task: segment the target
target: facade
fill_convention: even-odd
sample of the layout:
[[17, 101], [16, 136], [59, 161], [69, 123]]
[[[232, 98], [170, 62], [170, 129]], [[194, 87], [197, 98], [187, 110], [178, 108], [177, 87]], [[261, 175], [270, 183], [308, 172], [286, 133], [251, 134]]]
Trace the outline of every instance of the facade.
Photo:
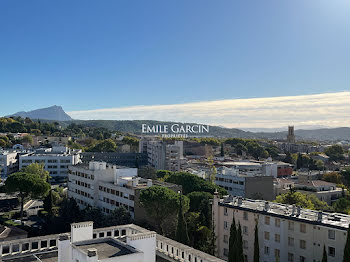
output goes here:
[[18, 152], [14, 151], [0, 151], [0, 177], [6, 177], [12, 173], [18, 171], [19, 166], [18, 163], [18, 157], [17, 159]]
[[31, 153], [23, 154], [19, 156], [19, 169], [23, 168], [33, 163], [40, 163], [44, 164], [44, 168], [49, 172], [52, 178], [58, 181], [62, 181], [68, 177], [68, 167], [80, 163], [80, 152], [76, 152], [69, 149], [65, 147], [54, 147], [51, 149], [42, 149]]
[[[92, 161], [88, 164], [82, 164], [69, 167], [68, 186], [68, 197], [74, 198], [77, 202], [80, 208], [93, 207], [98, 207], [106, 214], [110, 213], [115, 209], [119, 207], [123, 207], [130, 212], [132, 218], [137, 219], [143, 218], [144, 213], [138, 209], [142, 208], [138, 204], [139, 200], [138, 199], [140, 191], [153, 185], [155, 183], [150, 179], [143, 179], [137, 176], [137, 168], [132, 168], [120, 167], [102, 162]], [[169, 187], [174, 187], [174, 190], [178, 189], [178, 186], [171, 184], [164, 184]]]
[[253, 262], [254, 250], [254, 229], [257, 222], [258, 226], [258, 232], [260, 255], [260, 261], [275, 261], [278, 255], [280, 261], [296, 262], [303, 261], [321, 261], [324, 247], [326, 248], [329, 262], [335, 262], [342, 261], [347, 235], [347, 231], [350, 221], [350, 216], [336, 213], [326, 213], [310, 210], [298, 208], [294, 206], [258, 200], [243, 199], [239, 197], [228, 197], [224, 199], [220, 199], [216, 193], [213, 202], [213, 218], [215, 226], [215, 232], [217, 237], [216, 244], [218, 252], [218, 256], [223, 259], [227, 259], [230, 228], [234, 216], [237, 225], [240, 224], [242, 228], [243, 248], [245, 261], [249, 262]]
[[106, 152], [102, 153], [98, 152], [83, 152], [81, 155], [81, 159], [83, 163], [87, 163], [91, 161], [100, 161], [109, 163], [115, 165], [130, 167], [139, 167], [146, 166], [148, 163], [147, 154], [145, 153], [124, 153]]
[[33, 136], [33, 145], [36, 146], [41, 146], [47, 144], [60, 144], [67, 145], [70, 140], [71, 142], [71, 137], [63, 137], [45, 136]]
[[133, 224], [95, 229], [93, 229], [93, 222], [83, 222], [71, 224], [71, 232], [67, 233], [29, 238], [10, 241], [0, 242], [0, 259], [4, 262], [32, 261], [43, 262], [117, 262], [168, 262], [179, 261], [204, 262], [208, 261], [213, 262], [225, 262], [220, 259], [175, 241]]
[[164, 141], [146, 140], [144, 138], [140, 140], [139, 149], [140, 153], [147, 153], [148, 159], [148, 164], [154, 167], [158, 170], [167, 170], [175, 172], [180, 171], [181, 166], [181, 162], [183, 158], [183, 141], [176, 141], [172, 144]]
[[240, 171], [240, 169], [222, 167], [217, 170], [215, 177], [215, 183], [220, 186], [226, 189], [230, 195], [257, 199], [274, 200], [274, 195], [273, 176], [268, 176], [259, 175], [255, 171], [252, 173], [245, 173]]

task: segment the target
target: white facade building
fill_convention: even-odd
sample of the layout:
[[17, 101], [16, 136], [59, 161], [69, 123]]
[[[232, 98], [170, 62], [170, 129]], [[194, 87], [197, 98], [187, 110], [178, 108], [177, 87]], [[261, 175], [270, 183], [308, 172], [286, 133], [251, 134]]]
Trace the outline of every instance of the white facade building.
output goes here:
[[72, 151], [65, 147], [60, 147], [56, 147], [36, 150], [35, 152], [24, 154], [19, 156], [19, 169], [23, 168], [33, 163], [40, 163], [44, 164], [44, 168], [49, 172], [51, 177], [55, 179], [60, 179], [62, 180], [68, 177], [68, 167], [80, 163], [80, 151]]
[[18, 161], [17, 156], [18, 152], [14, 151], [0, 151], [0, 177], [5, 177], [18, 170]]
[[328, 262], [337, 262], [342, 261], [347, 235], [347, 231], [350, 221], [350, 216], [336, 213], [324, 213], [311, 210], [303, 209], [293, 206], [270, 202], [230, 197], [219, 199], [218, 195], [215, 194], [213, 204], [213, 216], [217, 240], [216, 244], [219, 258], [227, 259], [229, 244], [230, 227], [234, 216], [237, 227], [240, 223], [242, 230], [243, 246], [243, 250], [245, 261], [253, 262], [254, 252], [254, 245], [255, 225], [258, 224], [258, 230], [260, 257], [260, 261], [275, 261], [277, 255], [280, 261], [296, 262], [315, 261], [321, 261], [324, 245], [328, 255]]
[[68, 186], [68, 197], [74, 198], [77, 202], [80, 208], [91, 207], [97, 207], [107, 214], [119, 207], [123, 207], [130, 212], [131, 216], [134, 217], [134, 203], [136, 190], [152, 186], [152, 180], [145, 180], [137, 176], [137, 168], [130, 168], [120, 167], [113, 165], [109, 165], [105, 162], [91, 161], [88, 166], [83, 164], [69, 167]]

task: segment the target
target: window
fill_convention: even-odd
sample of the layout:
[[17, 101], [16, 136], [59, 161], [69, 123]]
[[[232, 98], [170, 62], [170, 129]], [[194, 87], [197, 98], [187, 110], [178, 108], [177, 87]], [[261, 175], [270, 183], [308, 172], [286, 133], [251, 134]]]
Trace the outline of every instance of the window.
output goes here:
[[280, 235], [279, 234], [275, 234], [275, 242], [280, 243]]
[[270, 235], [268, 231], [267, 233], [265, 230], [264, 235], [265, 240], [269, 240], [270, 239]]
[[300, 260], [298, 261], [302, 262], [306, 262], [306, 258], [304, 256], [300, 256]]
[[333, 247], [328, 247], [328, 255], [332, 257], [335, 257], [335, 248]]
[[244, 235], [248, 235], [248, 227], [247, 226], [243, 226], [243, 233]]
[[224, 215], [227, 216], [228, 216], [228, 211], [226, 207], [224, 209]]
[[228, 225], [227, 221], [224, 221], [224, 229], [227, 229], [228, 227]]
[[266, 225], [270, 225], [270, 217], [266, 216], [265, 219], [265, 223]]
[[280, 250], [279, 249], [275, 249], [275, 257], [280, 257]]
[[224, 243], [228, 243], [228, 235], [224, 235]]
[[243, 240], [243, 247], [244, 249], [248, 249], [248, 241], [247, 240]]
[[294, 238], [290, 237], [288, 237], [288, 245], [290, 246], [294, 246]]
[[334, 241], [335, 237], [335, 230], [328, 230], [328, 237], [329, 239], [333, 239]]
[[270, 247], [266, 246], [264, 248], [264, 254], [269, 255], [269, 248]]
[[294, 262], [294, 254], [292, 253], [288, 253], [288, 262]]
[[275, 225], [276, 227], [280, 227], [280, 219], [276, 218], [275, 221]]
[[302, 233], [306, 233], [306, 224], [300, 224], [300, 232]]
[[244, 220], [248, 220], [248, 212], [244, 211], [243, 214], [243, 218]]
[[300, 248], [302, 249], [306, 249], [306, 241], [304, 240], [300, 240]]
[[289, 230], [294, 231], [294, 222], [290, 221], [288, 221], [288, 228]]
[[224, 248], [224, 256], [228, 257], [226, 256], [228, 256], [228, 251], [229, 253], [228, 249]]

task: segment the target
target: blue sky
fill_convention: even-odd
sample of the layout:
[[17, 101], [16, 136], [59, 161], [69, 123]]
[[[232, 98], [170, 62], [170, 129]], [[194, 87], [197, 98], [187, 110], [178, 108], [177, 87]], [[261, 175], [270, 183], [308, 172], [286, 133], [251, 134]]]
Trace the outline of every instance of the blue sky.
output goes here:
[[90, 110], [94, 109], [177, 104], [227, 99], [290, 96], [341, 92], [350, 90], [350, 2], [346, 0], [263, 0], [149, 0], [145, 1], [117, 0], [92, 1], [2, 0], [0, 4], [0, 115], [54, 105], [61, 105], [67, 111]]

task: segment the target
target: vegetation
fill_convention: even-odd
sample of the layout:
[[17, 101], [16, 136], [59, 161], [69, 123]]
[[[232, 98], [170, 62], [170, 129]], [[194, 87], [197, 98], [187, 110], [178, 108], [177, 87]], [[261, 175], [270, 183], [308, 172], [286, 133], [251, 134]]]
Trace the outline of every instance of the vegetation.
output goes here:
[[167, 182], [177, 184], [182, 186], [183, 192], [186, 195], [192, 192], [196, 192], [200, 191], [204, 192], [208, 192], [212, 194], [217, 190], [221, 196], [222, 195], [228, 194], [226, 190], [199, 177], [193, 174], [186, 172], [175, 172], [177, 173], [173, 173], [164, 180]]
[[342, 147], [343, 146], [337, 145], [333, 145], [329, 147], [325, 150], [325, 153], [329, 156], [331, 161], [335, 161], [344, 160], [344, 153], [345, 153]]
[[326, 202], [319, 200], [315, 195], [311, 194], [304, 194], [300, 192], [296, 192], [291, 190], [290, 192], [280, 195], [276, 197], [276, 202], [278, 202], [284, 204], [295, 205], [304, 208], [316, 210], [327, 210], [327, 211], [331, 209], [332, 208], [328, 206]]
[[20, 212], [20, 216], [22, 220], [23, 217], [23, 210], [25, 198], [29, 197], [36, 198], [44, 195], [50, 190], [50, 185], [43, 179], [37, 174], [22, 172], [17, 172], [9, 176], [5, 182], [5, 187], [8, 193], [18, 193], [20, 200], [21, 207]]
[[[141, 205], [145, 208], [148, 215], [155, 221], [157, 221], [157, 228], [158, 232], [162, 234], [166, 232], [164, 223], [168, 219], [174, 216], [178, 207], [179, 207], [180, 201], [179, 202], [180, 197], [179, 194], [173, 191], [168, 188], [159, 186], [153, 186], [141, 191], [140, 197], [140, 201]], [[187, 212], [189, 208], [189, 199], [185, 196], [183, 196], [182, 203], [182, 208], [183, 212]]]
[[183, 200], [183, 196], [181, 193], [180, 199], [180, 203], [178, 212], [177, 223], [175, 239], [179, 242], [183, 244], [188, 245], [189, 243], [189, 239], [186, 221], [185, 221], [183, 209], [182, 204]]

